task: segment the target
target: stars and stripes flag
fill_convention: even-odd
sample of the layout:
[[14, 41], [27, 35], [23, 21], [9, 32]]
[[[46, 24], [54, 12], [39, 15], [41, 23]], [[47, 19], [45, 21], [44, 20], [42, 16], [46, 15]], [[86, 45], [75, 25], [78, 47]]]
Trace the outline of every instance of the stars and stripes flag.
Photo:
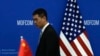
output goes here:
[[85, 27], [83, 23], [82, 16], [79, 10], [79, 6], [77, 5], [76, 0], [68, 0], [68, 3], [67, 3], [64, 15], [62, 26], [62, 28], [60, 32], [60, 55], [63, 56], [93, 56], [94, 55], [89, 41], [88, 38], [87, 33]]

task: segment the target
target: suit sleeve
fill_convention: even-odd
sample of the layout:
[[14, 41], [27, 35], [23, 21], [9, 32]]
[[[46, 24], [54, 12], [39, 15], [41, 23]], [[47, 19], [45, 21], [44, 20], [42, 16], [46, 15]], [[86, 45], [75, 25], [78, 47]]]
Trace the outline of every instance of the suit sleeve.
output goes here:
[[56, 50], [58, 47], [58, 38], [56, 32], [52, 30], [49, 30], [46, 35], [46, 56], [57, 56], [56, 51]]

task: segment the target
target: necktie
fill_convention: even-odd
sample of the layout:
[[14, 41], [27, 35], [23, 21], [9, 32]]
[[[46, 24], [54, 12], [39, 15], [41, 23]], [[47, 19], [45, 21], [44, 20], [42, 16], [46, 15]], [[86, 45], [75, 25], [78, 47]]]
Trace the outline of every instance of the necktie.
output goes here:
[[41, 30], [39, 37], [38, 43], [39, 43], [42, 36], [42, 32]]

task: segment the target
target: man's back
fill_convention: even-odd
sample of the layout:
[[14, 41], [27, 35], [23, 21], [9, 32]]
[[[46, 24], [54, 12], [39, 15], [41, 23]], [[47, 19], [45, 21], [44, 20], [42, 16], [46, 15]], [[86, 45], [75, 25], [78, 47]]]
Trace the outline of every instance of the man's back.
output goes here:
[[42, 35], [37, 49], [36, 56], [60, 56], [59, 47], [59, 39], [55, 31], [51, 25], [47, 26], [47, 27], [44, 31]]

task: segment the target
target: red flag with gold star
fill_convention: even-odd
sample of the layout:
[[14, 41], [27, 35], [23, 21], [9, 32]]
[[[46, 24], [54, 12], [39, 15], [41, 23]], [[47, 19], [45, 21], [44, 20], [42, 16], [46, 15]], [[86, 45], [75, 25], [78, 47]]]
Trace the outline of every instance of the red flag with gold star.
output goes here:
[[21, 36], [21, 40], [19, 52], [18, 51], [18, 56], [33, 56], [32, 53], [32, 52], [27, 42], [23, 37], [24, 36]]

